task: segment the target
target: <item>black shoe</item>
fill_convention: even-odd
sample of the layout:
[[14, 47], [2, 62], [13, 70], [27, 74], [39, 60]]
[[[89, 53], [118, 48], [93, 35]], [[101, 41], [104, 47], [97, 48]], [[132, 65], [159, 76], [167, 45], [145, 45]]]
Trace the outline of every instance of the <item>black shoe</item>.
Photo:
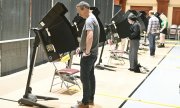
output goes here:
[[155, 56], [155, 53], [150, 53], [150, 56]]
[[138, 67], [140, 67], [138, 68], [142, 67], [139, 63], [137, 66]]
[[131, 68], [127, 69], [130, 71], [134, 71], [135, 70]]
[[136, 69], [138, 70], [134, 70], [135, 73], [141, 73], [140, 69]]
[[154, 57], [156, 55], [154, 54], [150, 54], [150, 56]]
[[141, 73], [140, 68], [140, 66], [138, 64], [134, 70], [135, 73]]
[[[88, 105], [94, 105], [94, 101], [93, 100], [89, 100], [88, 103]], [[78, 104], [82, 103], [82, 101], [77, 101]]]
[[165, 45], [161, 43], [161, 44], [158, 45], [158, 48], [162, 48], [166, 46]]

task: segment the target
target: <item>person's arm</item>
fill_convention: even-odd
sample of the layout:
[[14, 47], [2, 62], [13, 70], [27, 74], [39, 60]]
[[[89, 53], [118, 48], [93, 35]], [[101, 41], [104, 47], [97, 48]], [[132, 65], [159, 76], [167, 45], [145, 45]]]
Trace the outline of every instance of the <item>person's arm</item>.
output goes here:
[[160, 31], [161, 33], [166, 27], [167, 21], [163, 21], [164, 23], [164, 24]]
[[147, 30], [147, 34], [151, 33], [150, 32], [151, 26], [152, 25], [151, 22], [152, 24], [151, 19], [149, 19], [148, 27]]
[[133, 30], [132, 31], [134, 32], [132, 32], [130, 37], [128, 38], [133, 39], [137, 38], [140, 32], [140, 28], [138, 24], [137, 24], [133, 26]]
[[86, 44], [86, 51], [84, 52], [86, 55], [90, 54], [91, 46], [92, 48], [93, 38], [93, 30], [87, 30]]

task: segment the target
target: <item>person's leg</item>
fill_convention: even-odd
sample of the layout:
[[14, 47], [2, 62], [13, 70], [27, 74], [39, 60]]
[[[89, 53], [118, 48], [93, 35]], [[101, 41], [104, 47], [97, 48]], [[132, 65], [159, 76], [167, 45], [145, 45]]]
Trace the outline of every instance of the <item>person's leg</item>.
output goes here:
[[90, 74], [91, 74], [90, 72], [94, 65], [94, 59], [92, 59], [92, 55], [89, 56], [85, 57], [83, 57], [81, 58], [80, 67], [81, 67], [80, 72], [80, 76], [83, 88], [83, 96], [82, 103], [86, 105], [87, 104], [88, 104], [90, 93]]
[[153, 36], [149, 34], [148, 38], [149, 42], [150, 54], [152, 57], [153, 53]]
[[165, 40], [165, 34], [164, 33], [160, 33], [160, 45], [159, 43], [158, 48], [166, 47], [164, 46]]
[[162, 37], [162, 42], [164, 45], [165, 41], [165, 34], [163, 34]]
[[164, 47], [165, 47], [165, 40], [167, 33], [167, 28], [165, 28], [163, 32], [162, 42]]
[[152, 37], [152, 43], [153, 41], [152, 48], [152, 54], [154, 57], [155, 53], [156, 47], [156, 42], [155, 44], [156, 40], [156, 35], [153, 34]]
[[94, 102], [94, 98], [96, 86], [96, 83], [94, 71], [94, 65], [97, 59], [97, 58], [95, 55], [93, 59], [94, 59], [94, 62], [90, 72], [90, 95], [89, 102], [92, 103]]
[[133, 40], [132, 43], [133, 48], [132, 49], [132, 66], [135, 72], [136, 71], [139, 69], [138, 64], [138, 54], [139, 44], [139, 40]]
[[121, 38], [120, 47], [120, 51], [119, 56], [121, 56], [122, 57], [125, 51], [125, 48], [126, 38]]
[[132, 62], [133, 58], [133, 54], [132, 53], [133, 47], [132, 43], [133, 43], [131, 39], [129, 42], [130, 46], [129, 49], [129, 57], [130, 69], [128, 70], [134, 69], [133, 64], [133, 60]]
[[166, 28], [159, 34], [161, 35], [160, 40], [160, 45], [158, 45], [158, 48], [162, 48], [165, 47], [165, 37], [167, 34], [167, 28]]
[[126, 42], [126, 38], [121, 38], [121, 45], [120, 49], [123, 53], [125, 50], [125, 48], [124, 50]]
[[154, 34], [150, 34], [148, 37], [149, 41], [150, 53], [151, 56], [154, 56], [155, 54], [155, 50], [156, 44], [155, 43], [156, 35]]
[[95, 77], [94, 72], [94, 66], [91, 70], [90, 75], [90, 89], [91, 93], [90, 91], [90, 96], [89, 100], [93, 102], [94, 101], [94, 97], [96, 85]]

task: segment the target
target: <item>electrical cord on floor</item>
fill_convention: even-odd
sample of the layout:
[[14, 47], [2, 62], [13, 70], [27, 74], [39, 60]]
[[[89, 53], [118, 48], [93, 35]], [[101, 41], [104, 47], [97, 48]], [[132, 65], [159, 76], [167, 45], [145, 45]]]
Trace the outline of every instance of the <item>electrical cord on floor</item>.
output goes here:
[[8, 99], [4, 98], [0, 98], [0, 100], [2, 100], [14, 102], [18, 102], [19, 101]]

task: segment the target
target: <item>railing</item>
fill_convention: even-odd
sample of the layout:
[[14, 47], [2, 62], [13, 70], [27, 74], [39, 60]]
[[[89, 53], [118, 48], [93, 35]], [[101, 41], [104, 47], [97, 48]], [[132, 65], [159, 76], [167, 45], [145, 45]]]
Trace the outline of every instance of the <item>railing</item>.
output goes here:
[[29, 37], [31, 38], [24, 38], [18, 39], [6, 40], [0, 41], [0, 44], [5, 43], [16, 42], [21, 41], [34, 39], [34, 37]]

